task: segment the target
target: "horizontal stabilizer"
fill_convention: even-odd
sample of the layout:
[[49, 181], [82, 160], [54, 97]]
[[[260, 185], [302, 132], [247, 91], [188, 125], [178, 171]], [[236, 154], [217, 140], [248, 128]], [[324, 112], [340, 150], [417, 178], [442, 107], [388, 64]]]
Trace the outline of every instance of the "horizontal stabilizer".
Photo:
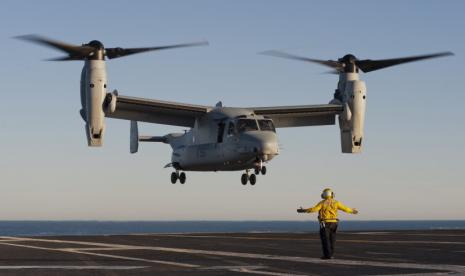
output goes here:
[[167, 139], [165, 137], [161, 136], [139, 136], [139, 141], [142, 142], [159, 142], [166, 143], [167, 141]]

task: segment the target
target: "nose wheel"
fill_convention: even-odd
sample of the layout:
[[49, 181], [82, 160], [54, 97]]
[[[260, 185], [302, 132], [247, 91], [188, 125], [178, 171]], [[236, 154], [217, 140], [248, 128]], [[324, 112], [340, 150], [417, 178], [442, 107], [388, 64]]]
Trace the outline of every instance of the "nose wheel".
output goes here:
[[255, 185], [257, 180], [256, 175], [257, 174], [250, 174], [249, 176], [249, 170], [246, 170], [246, 173], [242, 174], [241, 179], [241, 183], [244, 185], [246, 185], [249, 181], [251, 185]]
[[171, 173], [171, 183], [174, 184], [179, 180], [180, 183], [183, 184], [186, 182], [186, 174], [183, 172], [179, 173], [179, 171], [176, 171]]
[[265, 175], [267, 171], [267, 170], [266, 166], [262, 166], [260, 169], [260, 167], [256, 167], [254, 170], [256, 175], [259, 175], [261, 173], [263, 175]]

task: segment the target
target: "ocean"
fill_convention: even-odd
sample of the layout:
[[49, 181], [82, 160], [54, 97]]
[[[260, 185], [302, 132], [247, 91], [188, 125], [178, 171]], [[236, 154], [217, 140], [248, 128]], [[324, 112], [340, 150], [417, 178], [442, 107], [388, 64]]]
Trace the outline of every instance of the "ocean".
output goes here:
[[[316, 221], [0, 221], [0, 235], [5, 236], [36, 236], [59, 235], [108, 235], [125, 234], [148, 233], [211, 233], [256, 232], [314, 232], [318, 230], [318, 225]], [[390, 220], [384, 221], [342, 221], [339, 225], [339, 231], [374, 231], [397, 230], [426, 230], [449, 229], [465, 229], [465, 220], [404, 220], [400, 221]]]

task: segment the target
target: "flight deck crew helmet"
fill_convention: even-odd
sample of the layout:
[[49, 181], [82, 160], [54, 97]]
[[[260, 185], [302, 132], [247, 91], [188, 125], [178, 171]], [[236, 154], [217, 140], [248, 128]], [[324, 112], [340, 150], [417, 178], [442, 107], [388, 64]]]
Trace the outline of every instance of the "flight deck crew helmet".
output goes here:
[[321, 196], [323, 199], [334, 198], [335, 196], [334, 192], [331, 189], [327, 188], [325, 189], [324, 189], [321, 195]]

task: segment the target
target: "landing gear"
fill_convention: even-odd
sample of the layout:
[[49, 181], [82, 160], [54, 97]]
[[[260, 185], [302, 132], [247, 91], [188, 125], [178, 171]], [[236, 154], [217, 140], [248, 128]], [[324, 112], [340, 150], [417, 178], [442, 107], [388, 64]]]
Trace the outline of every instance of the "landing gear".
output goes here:
[[180, 183], [183, 184], [186, 182], [186, 174], [183, 172], [179, 173], [179, 171], [176, 171], [171, 173], [171, 183], [174, 184], [176, 183], [179, 178]]
[[265, 175], [267, 171], [267, 170], [266, 166], [262, 166], [260, 169], [260, 167], [256, 167], [254, 170], [256, 175], [259, 175], [261, 173], [263, 175]]
[[[257, 177], [256, 179], [256, 174], [250, 174], [249, 176], [249, 170], [246, 170], [246, 173], [242, 174], [241, 179], [241, 183], [244, 185], [246, 185], [249, 181], [251, 185], [255, 185], [256, 183]], [[255, 170], [257, 170], [256, 168]]]
[[174, 184], [177, 182], [178, 178], [178, 174], [176, 172], [172, 172], [171, 175], [171, 183]]
[[179, 174], [179, 179], [181, 184], [184, 184], [186, 180], [186, 174], [183, 172], [181, 172], [180, 176]]
[[256, 175], [255, 174], [251, 174], [249, 178], [250, 183], [251, 185], [255, 185], [256, 181]]
[[246, 185], [249, 179], [249, 177], [245, 172], [243, 175], [242, 173], [241, 179], [241, 183], [244, 185]]

